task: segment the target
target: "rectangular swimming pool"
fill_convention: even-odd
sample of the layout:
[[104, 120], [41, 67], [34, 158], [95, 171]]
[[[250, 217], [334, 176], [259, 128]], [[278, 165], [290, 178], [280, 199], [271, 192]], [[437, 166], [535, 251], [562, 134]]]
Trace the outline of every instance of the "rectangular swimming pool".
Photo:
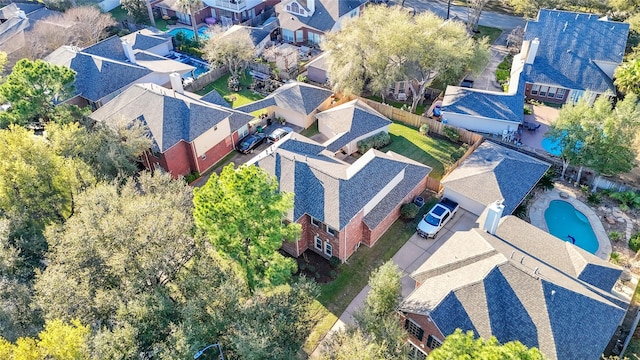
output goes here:
[[[194, 33], [192, 29], [188, 28], [174, 28], [167, 32], [169, 34], [172, 36], [176, 36], [179, 33], [183, 33], [187, 39], [192, 40], [194, 36]], [[208, 27], [205, 26], [203, 27], [198, 28], [198, 32], [200, 39], [205, 38], [205, 40], [208, 36], [206, 34]]]

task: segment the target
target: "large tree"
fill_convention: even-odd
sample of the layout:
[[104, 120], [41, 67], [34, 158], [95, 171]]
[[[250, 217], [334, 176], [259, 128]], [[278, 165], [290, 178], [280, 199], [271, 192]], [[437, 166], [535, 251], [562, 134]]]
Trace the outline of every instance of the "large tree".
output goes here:
[[233, 79], [238, 79], [250, 60], [255, 57], [255, 48], [247, 30], [242, 29], [229, 33], [224, 33], [224, 29], [217, 27], [211, 30], [211, 34], [206, 41], [204, 48], [205, 58], [215, 65], [221, 65], [227, 67]]
[[614, 74], [615, 80], [614, 82], [618, 89], [624, 93], [631, 93], [640, 94], [640, 58], [630, 58], [617, 67]]
[[23, 125], [30, 123], [46, 123], [50, 121], [58, 121], [67, 122], [83, 114], [73, 105], [62, 104], [56, 105], [61, 101], [65, 100], [71, 96], [74, 90], [75, 72], [67, 67], [50, 64], [42, 60], [31, 61], [23, 58], [14, 66], [11, 73], [0, 86], [0, 96], [4, 97], [12, 106], [8, 111], [0, 112], [0, 127], [5, 128], [12, 123]]
[[89, 327], [82, 325], [78, 320], [72, 320], [69, 325], [57, 319], [47, 322], [37, 338], [24, 337], [17, 340], [14, 345], [0, 336], [0, 358], [7, 359], [36, 360], [45, 359], [68, 360], [79, 360], [90, 359], [89, 350]]
[[203, 5], [203, 0], [177, 0], [176, 5], [181, 11], [190, 15], [190, 20], [194, 34], [194, 38], [197, 43], [199, 40], [199, 35], [198, 31], [197, 22], [195, 15], [196, 12], [202, 9]]
[[148, 0], [121, 0], [121, 4], [122, 8], [126, 10], [129, 15], [134, 18], [136, 22], [141, 22], [147, 17], [154, 28], [156, 26], [154, 17], [152, 9], [150, 9], [150, 5]]
[[512, 341], [501, 345], [494, 336], [487, 340], [480, 338], [475, 338], [474, 334], [471, 330], [465, 334], [459, 328], [454, 333], [446, 337], [441, 347], [433, 350], [428, 356], [428, 360], [470, 359], [484, 359], [507, 360], [513, 359], [526, 360], [543, 360], [544, 357], [537, 348], [528, 348], [518, 341]]
[[336, 90], [360, 95], [364, 90], [384, 95], [391, 84], [397, 81], [407, 81], [411, 83], [412, 106], [410, 111], [415, 111], [417, 105], [422, 101], [426, 88], [437, 75], [445, 82], [454, 83], [468, 71], [479, 72], [488, 61], [488, 46], [485, 39], [479, 42], [470, 37], [462, 23], [451, 21], [446, 21], [429, 12], [424, 12], [412, 17], [400, 7], [372, 7], [360, 17], [348, 23], [342, 31], [329, 35], [324, 46], [329, 52], [329, 77]]
[[237, 263], [250, 289], [255, 289], [262, 286], [279, 285], [287, 282], [296, 269], [295, 260], [282, 256], [278, 251], [284, 241], [296, 239], [300, 233], [300, 225], [294, 222], [286, 224], [283, 217], [293, 208], [293, 194], [278, 191], [278, 180], [270, 175], [264, 170], [254, 165], [244, 166], [235, 169], [233, 164], [228, 164], [219, 175], [213, 174], [203, 187], [194, 189], [194, 215], [197, 228], [202, 229], [217, 252]]

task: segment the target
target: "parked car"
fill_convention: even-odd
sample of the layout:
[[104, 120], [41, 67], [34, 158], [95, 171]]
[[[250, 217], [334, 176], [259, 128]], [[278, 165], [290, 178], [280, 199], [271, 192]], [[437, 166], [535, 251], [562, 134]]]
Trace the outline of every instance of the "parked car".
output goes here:
[[443, 199], [433, 206], [431, 210], [427, 213], [419, 223], [416, 230], [419, 235], [425, 238], [435, 238], [437, 234], [455, 214], [459, 207], [458, 203], [443, 197]]
[[254, 134], [250, 134], [241, 139], [237, 147], [238, 151], [245, 154], [252, 153], [254, 149], [264, 142], [267, 136], [263, 133], [256, 133]]
[[293, 131], [291, 128], [287, 127], [283, 127], [273, 130], [267, 137], [267, 142], [271, 144], [272, 143], [274, 143], [278, 141], [288, 134]]
[[474, 80], [468, 79], [464, 79], [461, 83], [460, 85], [461, 87], [472, 88], [474, 83]]

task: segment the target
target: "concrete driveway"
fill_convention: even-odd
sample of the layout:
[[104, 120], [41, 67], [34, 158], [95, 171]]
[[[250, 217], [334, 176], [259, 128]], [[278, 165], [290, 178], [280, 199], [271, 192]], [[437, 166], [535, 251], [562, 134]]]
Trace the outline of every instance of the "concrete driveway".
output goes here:
[[[415, 282], [410, 278], [410, 274], [423, 264], [426, 260], [450, 238], [454, 232], [468, 230], [479, 227], [476, 223], [477, 216], [461, 208], [453, 219], [440, 232], [435, 239], [425, 239], [414, 233], [404, 246], [392, 257], [392, 261], [397, 265], [402, 272], [402, 294], [403, 298], [409, 295], [415, 289]], [[311, 359], [319, 357], [321, 348], [326, 339], [330, 338], [331, 334], [344, 328], [346, 324], [354, 324], [354, 320], [352, 314], [361, 307], [370, 289], [367, 284], [362, 290], [351, 302], [320, 344], [311, 355]]]

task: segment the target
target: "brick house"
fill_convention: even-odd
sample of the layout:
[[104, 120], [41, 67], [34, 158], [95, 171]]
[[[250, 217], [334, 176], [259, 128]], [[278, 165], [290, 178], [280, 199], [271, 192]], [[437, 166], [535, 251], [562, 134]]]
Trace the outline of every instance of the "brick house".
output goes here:
[[449, 239], [415, 271], [411, 275], [417, 284], [414, 290], [398, 307], [402, 324], [408, 333], [414, 359], [425, 359], [428, 353], [442, 344], [445, 338], [459, 328], [486, 339], [494, 335], [500, 343], [517, 340], [529, 347], [536, 347], [549, 359], [599, 359], [623, 320], [629, 301], [613, 289], [623, 270], [568, 242], [563, 241], [514, 216], [507, 216], [494, 223], [502, 214], [501, 205], [494, 205], [483, 230], [479, 229], [456, 233]]
[[525, 93], [526, 97], [542, 101], [562, 104], [570, 101], [575, 102], [588, 90], [594, 95], [609, 93], [615, 94], [616, 90], [613, 84], [613, 74], [616, 67], [622, 63], [629, 31], [629, 24], [611, 21], [604, 17], [594, 14], [542, 9], [536, 19], [527, 21], [520, 58], [525, 62], [523, 73], [526, 86]]
[[286, 0], [276, 5], [276, 12], [280, 23], [282, 40], [286, 42], [300, 44], [305, 44], [316, 46], [323, 42], [326, 33], [340, 30], [344, 21], [351, 18], [359, 16], [367, 1], [353, 0]]
[[427, 178], [431, 168], [392, 152], [384, 153], [371, 149], [351, 165], [334, 157], [334, 153], [318, 143], [299, 134], [292, 133], [258, 156], [256, 164], [278, 178], [281, 190], [294, 193], [294, 208], [287, 216], [287, 220], [301, 223], [302, 233], [298, 241], [283, 243], [283, 249], [297, 258], [308, 248], [327, 258], [335, 256], [345, 262], [361, 244], [371, 247], [399, 216], [401, 204], [410, 202], [425, 189]]
[[142, 161], [145, 167], [151, 170], [160, 167], [171, 173], [175, 177], [195, 172], [203, 173], [221, 159], [232, 151], [240, 138], [247, 134], [249, 121], [254, 117], [250, 115], [206, 101], [210, 94], [203, 97], [183, 91], [179, 88], [175, 91], [152, 84], [135, 84], [93, 113], [90, 117], [97, 121], [116, 121], [120, 119], [142, 121], [148, 128], [153, 141], [153, 148], [143, 156]]

